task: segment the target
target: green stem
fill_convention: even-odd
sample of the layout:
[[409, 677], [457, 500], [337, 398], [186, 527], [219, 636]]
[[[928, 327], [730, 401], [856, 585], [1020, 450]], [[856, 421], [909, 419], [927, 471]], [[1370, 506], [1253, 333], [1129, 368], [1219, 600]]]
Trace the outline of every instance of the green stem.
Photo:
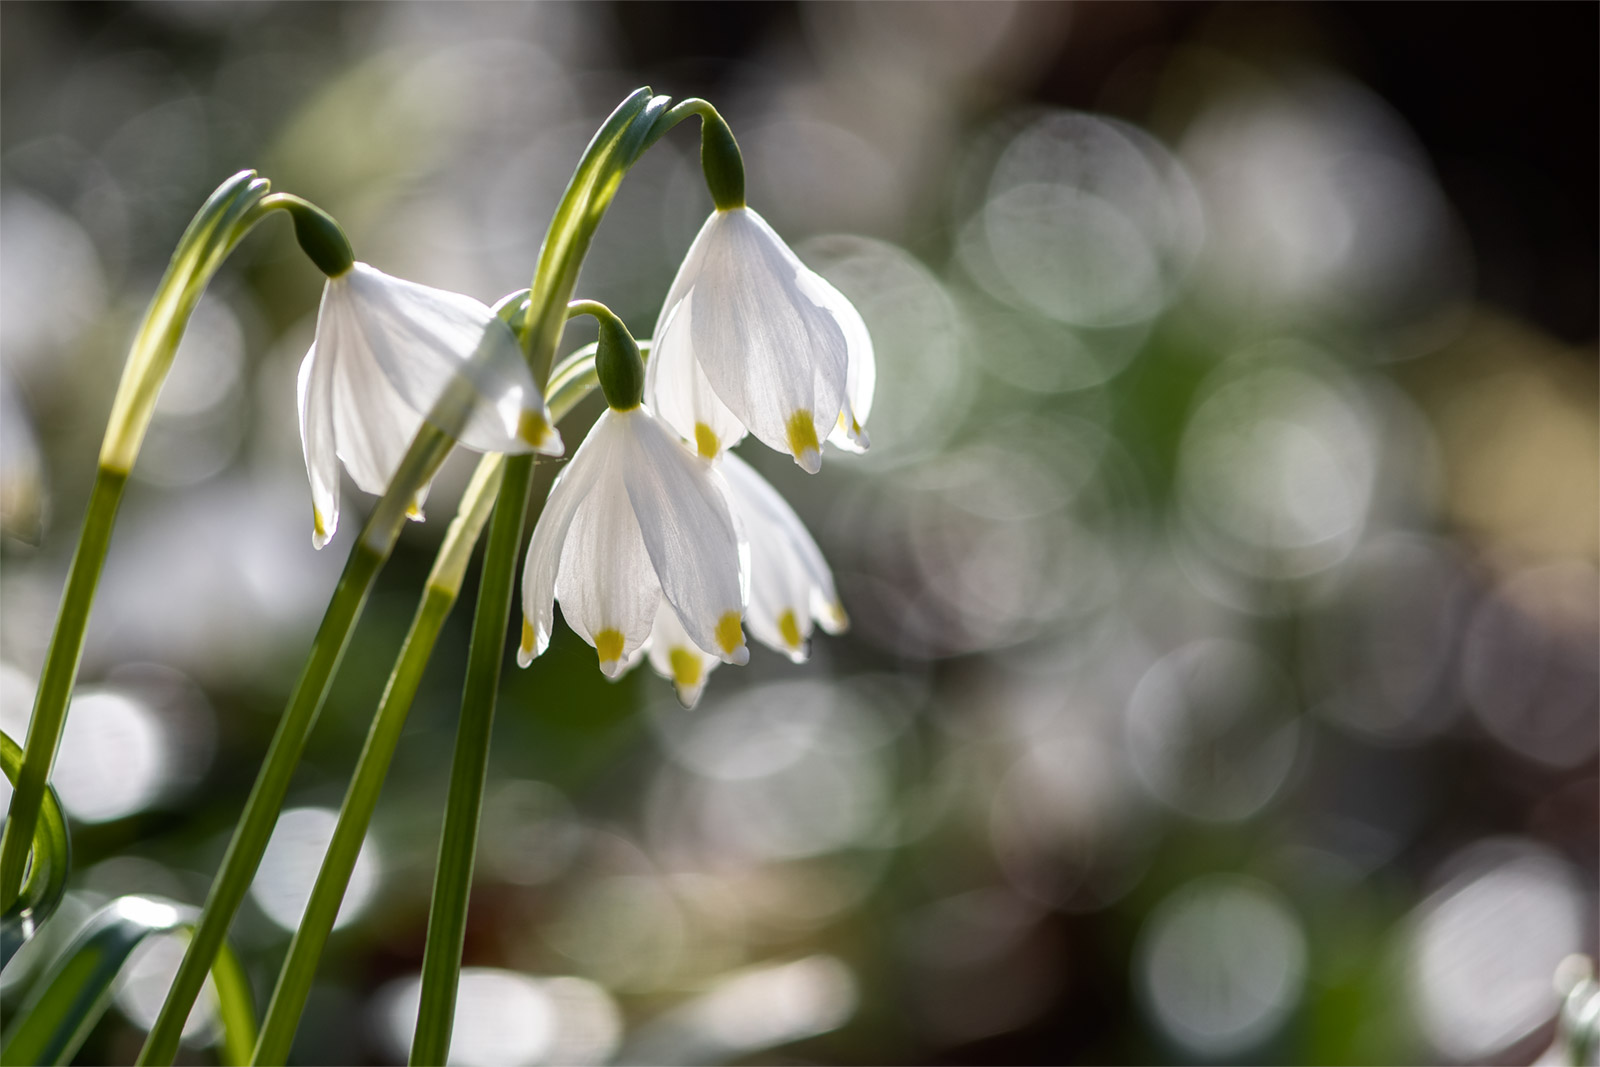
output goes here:
[[404, 524], [406, 509], [418, 489], [433, 476], [453, 445], [452, 439], [425, 421], [389, 486], [369, 517], [343, 571], [312, 645], [312, 650], [271, 743], [264, 762], [205, 903], [198, 927], [137, 1063], [170, 1063], [176, 1052], [182, 1027], [258, 866], [276, 821], [298, 761], [377, 573], [388, 558]]
[[84, 634], [127, 475], [101, 469], [97, 473], [80, 538], [71, 567], [28, 728], [23, 758], [0, 848], [0, 864], [5, 869], [0, 894], [9, 903], [17, 896], [53, 760], [65, 722], [70, 697], [82, 652]]
[[566, 302], [571, 299], [580, 266], [595, 231], [626, 171], [644, 150], [651, 130], [667, 110], [668, 97], [654, 97], [646, 86], [624, 100], [596, 133], [585, 152], [554, 215], [541, 248], [521, 339], [536, 381], [544, 385], [566, 317]]
[[506, 624], [514, 586], [514, 572], [534, 470], [533, 455], [510, 458], [494, 513], [481, 577], [433, 894], [424, 956], [418, 1021], [410, 1058], [411, 1064], [443, 1064], [448, 1052], [488, 758], [490, 736], [505, 645]]
[[[501, 482], [503, 456], [489, 455], [482, 460], [444, 537], [414, 618], [384, 692], [309, 901], [282, 968], [252, 1060], [256, 1064], [285, 1062], [320, 958], [334, 924], [406, 717], [441, 627], [457, 599], [469, 557], [487, 520]], [[547, 405], [558, 424], [596, 385], [592, 351], [581, 351], [556, 369], [551, 382]]]
[[281, 971], [251, 1063], [262, 1064], [285, 1063], [314, 977], [317, 962], [333, 927], [410, 708], [439, 633], [458, 596], [467, 561], [487, 519], [501, 481], [503, 457], [487, 454], [480, 462], [443, 541], [372, 724], [313, 890]]
[[[425, 948], [418, 1019], [410, 1057], [411, 1064], [444, 1063], [450, 1042], [495, 698], [505, 647], [505, 630], [533, 465], [531, 456], [509, 460], [486, 551], [469, 654], [469, 662]], [[627, 170], [636, 161], [669, 101], [643, 88], [624, 100], [597, 132], [576, 169], [545, 237], [520, 335], [536, 381], [545, 386], [583, 258], [594, 233]]]
[[135, 337], [114, 401], [103, 441], [97, 475], [35, 698], [18, 783], [0, 839], [0, 902], [9, 907], [20, 887], [46, 783], [58, 748], [83, 650], [84, 636], [121, 495], [154, 410], [155, 403], [190, 316], [208, 282], [230, 252], [266, 213], [259, 206], [270, 185], [251, 171], [241, 171], [219, 186], [198, 212], [180, 240]]
[[698, 116], [702, 119], [701, 159], [703, 175], [718, 211], [745, 207], [745, 177], [742, 156], [729, 126], [717, 110], [708, 102], [699, 98], [689, 98], [661, 113], [640, 151], [647, 149], [679, 123], [688, 118]]

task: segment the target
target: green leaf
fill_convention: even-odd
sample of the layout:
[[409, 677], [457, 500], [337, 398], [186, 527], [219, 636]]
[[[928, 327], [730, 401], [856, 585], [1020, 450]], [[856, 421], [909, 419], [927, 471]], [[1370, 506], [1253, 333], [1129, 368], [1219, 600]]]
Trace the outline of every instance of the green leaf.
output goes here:
[[[43, 795], [41, 809], [34, 828], [29, 867], [18, 896], [0, 919], [0, 969], [9, 963], [16, 952], [56, 910], [64, 895], [67, 875], [70, 868], [70, 843], [58, 796], [48, 784]], [[8, 780], [16, 782], [23, 759], [23, 750], [10, 737], [0, 732], [0, 763]]]
[[[113, 901], [94, 915], [55, 964], [47, 978], [35, 986], [0, 1044], [0, 1060], [8, 1064], [69, 1064], [109, 1005], [116, 978], [136, 948], [150, 936], [193, 929], [195, 910], [150, 898], [129, 895]], [[255, 1039], [255, 1021], [248, 980], [234, 952], [225, 944], [211, 970], [219, 998], [225, 1062], [231, 1065], [247, 1064]]]

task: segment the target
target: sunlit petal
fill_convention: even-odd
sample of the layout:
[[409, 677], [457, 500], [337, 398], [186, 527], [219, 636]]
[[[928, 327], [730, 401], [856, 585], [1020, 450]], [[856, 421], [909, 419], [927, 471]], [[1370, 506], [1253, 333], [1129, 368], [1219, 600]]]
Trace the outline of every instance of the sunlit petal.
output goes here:
[[715, 475], [704, 462], [689, 454], [644, 408], [607, 415], [626, 426], [633, 450], [622, 470], [623, 481], [664, 597], [677, 612], [686, 631], [699, 647], [730, 662], [742, 663], [749, 657], [738, 622], [742, 613], [740, 542]]
[[780, 494], [737, 455], [729, 454], [720, 463], [732, 510], [742, 524], [750, 546], [751, 577], [749, 610], [745, 619], [754, 638], [798, 662], [805, 660], [815, 620], [830, 632], [838, 632], [846, 623], [830, 570], [810, 533]]

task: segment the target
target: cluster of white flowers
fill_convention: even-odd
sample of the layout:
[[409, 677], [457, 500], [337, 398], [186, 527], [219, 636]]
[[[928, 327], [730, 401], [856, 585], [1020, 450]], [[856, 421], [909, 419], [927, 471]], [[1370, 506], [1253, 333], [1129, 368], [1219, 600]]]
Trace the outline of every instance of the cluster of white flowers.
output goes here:
[[[646, 657], [692, 706], [718, 662], [747, 663], [743, 623], [760, 642], [801, 661], [815, 624], [836, 633], [847, 623], [828, 567], [809, 532], [774, 487], [728, 449], [749, 433], [815, 474], [823, 442], [862, 452], [875, 383], [873, 345], [860, 315], [842, 294], [803, 264], [757, 212], [743, 206], [716, 210], [696, 237], [661, 309], [640, 400], [612, 401], [556, 481], [532, 535], [523, 576], [524, 625], [518, 661], [525, 666], [549, 646], [557, 600], [569, 625], [597, 650], [602, 672], [615, 679]], [[327, 284], [314, 343], [300, 372], [301, 432], [313, 494], [316, 545], [327, 543], [338, 517], [338, 460], [363, 491], [382, 493], [416, 431], [453, 380], [472, 387], [470, 411], [448, 432], [480, 451], [562, 454], [563, 446], [509, 329], [489, 308], [467, 297], [403, 282], [359, 263]]]

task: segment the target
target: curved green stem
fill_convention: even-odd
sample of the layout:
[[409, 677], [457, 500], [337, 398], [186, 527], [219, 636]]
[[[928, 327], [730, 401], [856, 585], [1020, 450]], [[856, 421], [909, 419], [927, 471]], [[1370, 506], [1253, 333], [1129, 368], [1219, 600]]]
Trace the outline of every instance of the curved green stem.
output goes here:
[[[33, 836], [28, 873], [15, 899], [0, 918], [0, 969], [9, 964], [16, 952], [56, 910], [65, 894], [67, 877], [71, 864], [71, 848], [64, 815], [54, 789], [47, 785]], [[0, 731], [0, 768], [8, 780], [15, 782], [23, 760], [22, 748]]]
[[138, 1060], [140, 1064], [171, 1063], [184, 1022], [259, 864], [301, 754], [376, 575], [386, 561], [406, 520], [406, 511], [417, 490], [433, 476], [455, 442], [429, 422], [424, 422], [383, 497], [371, 512], [350, 555], [314, 639], [311, 652], [271, 742], [263, 764], [204, 905], [200, 922]]
[[700, 98], [691, 98], [680, 102], [661, 114], [648, 136], [643, 147], [647, 149], [679, 123], [693, 115], [702, 119], [701, 158], [703, 174], [717, 210], [729, 210], [745, 207], [745, 177], [742, 157], [735, 139], [726, 121], [710, 103]]
[[469, 559], [501, 484], [503, 456], [483, 456], [441, 545], [416, 612], [384, 692], [339, 815], [335, 830], [302, 918], [282, 968], [251, 1063], [262, 1064], [285, 1063], [314, 977], [316, 965], [334, 924], [410, 708], [440, 630], [456, 600]]
[[0, 844], [0, 902], [8, 905], [17, 895], [48, 778], [58, 747], [82, 654], [85, 631], [123, 490], [153, 413], [155, 403], [190, 316], [208, 282], [230, 252], [264, 214], [258, 205], [270, 186], [252, 171], [241, 171], [222, 184], [203, 205], [183, 235], [138, 330], [116, 394], [103, 441], [97, 474], [35, 698], [20, 772]]
[[[54, 964], [48, 978], [35, 984], [6, 1031], [0, 1061], [9, 1064], [69, 1064], [104, 1012], [113, 994], [115, 982], [134, 950], [150, 936], [192, 928], [192, 909], [180, 908], [159, 900], [128, 896], [111, 901], [92, 918]], [[223, 1063], [244, 1065], [254, 1042], [255, 1022], [248, 979], [236, 955], [225, 944], [211, 971], [218, 997], [223, 1033]]]
[[598, 326], [595, 362], [598, 377], [609, 407], [621, 411], [627, 411], [639, 406], [642, 400], [645, 378], [645, 370], [638, 346], [625, 325], [608, 307], [596, 300], [572, 300], [568, 305], [568, 318], [586, 314], [596, 319]]
[[547, 378], [566, 316], [564, 307], [573, 294], [579, 268], [594, 233], [626, 171], [647, 146], [649, 133], [667, 110], [668, 97], [653, 97], [646, 86], [629, 95], [604, 123], [586, 149], [551, 222], [542, 247], [520, 336], [536, 381], [543, 386]]
[[[305, 912], [283, 964], [251, 1063], [283, 1063], [287, 1058], [321, 954], [335, 922], [401, 732], [443, 622], [456, 602], [468, 561], [494, 503], [503, 473], [503, 456], [489, 454], [481, 460], [442, 543], [417, 610], [383, 694]], [[557, 423], [596, 387], [592, 344], [558, 366], [552, 376], [547, 404]]]
[[[509, 460], [486, 551], [469, 653], [469, 660], [425, 947], [418, 1019], [410, 1057], [411, 1064], [442, 1064], [447, 1056], [452, 1027], [494, 708], [505, 647], [505, 633], [526, 506], [534, 466], [531, 456]], [[546, 234], [520, 337], [537, 381], [545, 385], [584, 254], [625, 173], [637, 159], [669, 101], [642, 89], [630, 95], [603, 124], [577, 167]]]

